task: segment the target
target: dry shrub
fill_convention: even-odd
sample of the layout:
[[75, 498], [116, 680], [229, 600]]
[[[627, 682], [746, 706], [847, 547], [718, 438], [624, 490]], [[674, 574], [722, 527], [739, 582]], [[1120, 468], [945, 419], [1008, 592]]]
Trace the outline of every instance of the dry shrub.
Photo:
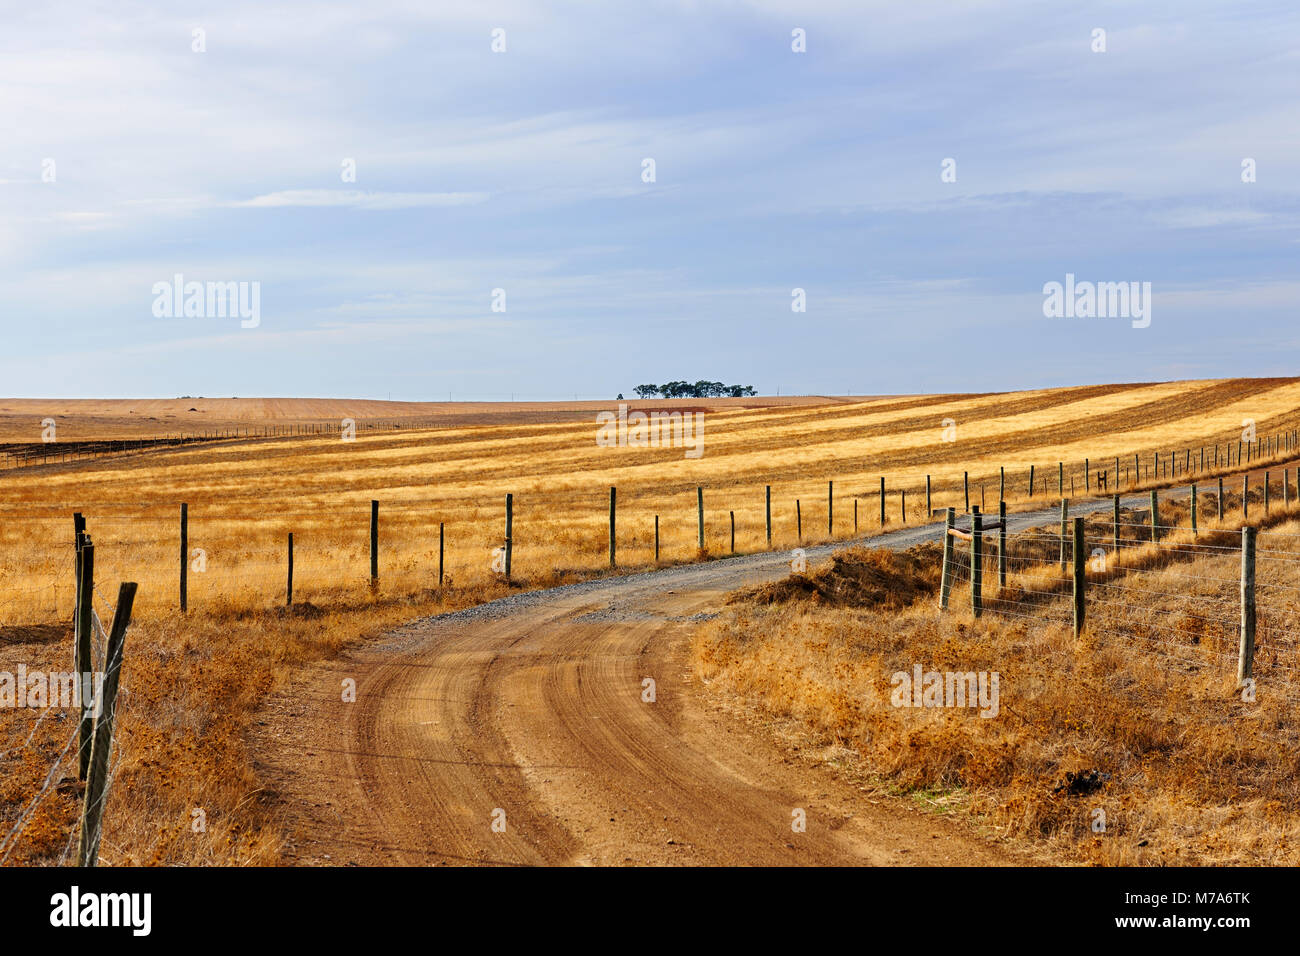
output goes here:
[[831, 562], [807, 574], [794, 574], [781, 580], [738, 591], [728, 599], [728, 603], [775, 604], [810, 604], [816, 606], [894, 609], [909, 605], [920, 598], [934, 593], [939, 585], [938, 546], [926, 544], [902, 552], [856, 547], [833, 554]]

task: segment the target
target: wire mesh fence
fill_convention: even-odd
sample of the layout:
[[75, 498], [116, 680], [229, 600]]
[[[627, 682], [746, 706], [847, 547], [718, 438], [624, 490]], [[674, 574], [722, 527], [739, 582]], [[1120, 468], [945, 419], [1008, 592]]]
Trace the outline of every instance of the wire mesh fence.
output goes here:
[[[1069, 628], [1100, 646], [1153, 655], [1171, 666], [1237, 678], [1242, 693], [1271, 693], [1292, 702], [1300, 698], [1300, 534], [1252, 526], [1191, 529], [1191, 523], [1174, 523], [1116, 506], [1115, 516], [1093, 513], [1075, 527], [1038, 526], [1005, 536], [1005, 554], [999, 554], [1000, 536], [983, 531], [980, 588], [972, 580], [973, 530], [957, 529], [948, 559], [948, 608], [970, 607], [974, 613]], [[1273, 520], [1286, 520], [1290, 510], [1271, 512]]]

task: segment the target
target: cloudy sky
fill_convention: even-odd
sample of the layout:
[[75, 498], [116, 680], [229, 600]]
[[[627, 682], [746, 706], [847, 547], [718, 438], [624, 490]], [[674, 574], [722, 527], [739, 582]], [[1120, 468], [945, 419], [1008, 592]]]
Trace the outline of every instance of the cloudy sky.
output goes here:
[[[1292, 2], [843, 2], [440, 3], [429, 0], [19, 3], [4, 1], [0, 51], [0, 396], [296, 395], [414, 399], [604, 398], [642, 383], [707, 377], [783, 394], [995, 390], [1060, 384], [1295, 373], [1300, 365], [1300, 9]], [[1070, 273], [1081, 280], [1152, 283], [1150, 327], [1115, 318], [1044, 318], [1043, 286]], [[184, 281], [260, 283], [260, 324], [248, 329], [231, 316], [156, 316], [154, 284]], [[794, 288], [806, 290], [806, 312], [791, 311]], [[1244, 159], [1254, 160], [1256, 182], [1242, 182]], [[793, 30], [804, 30], [806, 52], [794, 52]], [[505, 311], [493, 311], [493, 289], [504, 289]]]

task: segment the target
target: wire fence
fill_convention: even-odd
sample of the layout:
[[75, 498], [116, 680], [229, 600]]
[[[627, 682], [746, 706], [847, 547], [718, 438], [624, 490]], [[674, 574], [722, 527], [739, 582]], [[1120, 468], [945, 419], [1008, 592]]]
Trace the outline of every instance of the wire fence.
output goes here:
[[[1239, 528], [1191, 529], [1189, 524], [1154, 523], [1127, 510], [1118, 520], [1096, 513], [1081, 521], [1080, 528], [1040, 526], [1005, 536], [1005, 554], [1000, 554], [1001, 529], [981, 533], [982, 556], [977, 590], [971, 562], [975, 544], [956, 534], [947, 562], [948, 607], [967, 601], [976, 613], [1072, 628], [1100, 646], [1148, 654], [1186, 671], [1238, 676], [1239, 687], [1300, 701], [1300, 534], [1250, 527], [1250, 545]], [[1286, 513], [1274, 512], [1273, 518], [1285, 519]]]

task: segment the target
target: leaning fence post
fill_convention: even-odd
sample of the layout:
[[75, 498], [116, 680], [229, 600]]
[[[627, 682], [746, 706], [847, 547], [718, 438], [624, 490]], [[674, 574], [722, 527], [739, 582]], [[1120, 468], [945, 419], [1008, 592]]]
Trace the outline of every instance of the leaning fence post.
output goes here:
[[94, 563], [94, 547], [89, 535], [83, 532], [79, 535], [81, 543], [78, 553], [78, 581], [77, 606], [74, 629], [75, 649], [74, 668], [81, 692], [81, 712], [79, 726], [78, 779], [85, 780], [90, 762], [94, 722], [91, 697], [93, 690], [92, 629], [93, 625]]
[[954, 528], [955, 516], [955, 508], [949, 506], [945, 512], [945, 524], [943, 533], [941, 582], [940, 591], [940, 605], [942, 609], [947, 609], [952, 582], [952, 569], [953, 537], [951, 533]]
[[702, 553], [705, 547], [704, 512], [702, 486], [697, 486], [697, 503], [698, 525], [698, 548]]
[[293, 602], [293, 582], [294, 560], [294, 536], [292, 532], [288, 532], [287, 555], [287, 576], [286, 607], [291, 607]]
[[611, 569], [616, 567], [616, 490], [615, 486], [610, 486], [609, 493], [609, 560]]
[[1029, 497], [1032, 498], [1034, 493], [1034, 478], [1035, 466], [1031, 463], [1029, 475]]
[[1007, 517], [1005, 501], [999, 500], [998, 565], [998, 589], [1003, 591], [1006, 587], [1007, 569], [1007, 530], [1006, 525]]
[[182, 613], [187, 613], [187, 582], [188, 560], [188, 508], [187, 503], [182, 503], [180, 514], [180, 565], [179, 588], [180, 609]]
[[96, 866], [102, 830], [102, 813], [107, 792], [109, 761], [114, 726], [116, 701], [124, 648], [125, 637], [137, 588], [134, 582], [121, 583], [116, 608], [105, 652], [105, 673], [102, 685], [94, 703], [96, 712], [91, 758], [85, 791], [78, 845], [77, 866]]
[[979, 507], [975, 506], [971, 510], [971, 596], [973, 616], [977, 618], [982, 614], [982, 580], [983, 550], [982, 517]]
[[1085, 606], [1084, 519], [1076, 516], [1073, 521], [1073, 632], [1076, 639], [1080, 637], [1083, 631], [1085, 620]]
[[1252, 676], [1256, 623], [1255, 584], [1255, 560], [1256, 528], [1247, 526], [1242, 528], [1242, 551], [1240, 592], [1241, 618], [1238, 670], [1237, 676], [1239, 685]]

